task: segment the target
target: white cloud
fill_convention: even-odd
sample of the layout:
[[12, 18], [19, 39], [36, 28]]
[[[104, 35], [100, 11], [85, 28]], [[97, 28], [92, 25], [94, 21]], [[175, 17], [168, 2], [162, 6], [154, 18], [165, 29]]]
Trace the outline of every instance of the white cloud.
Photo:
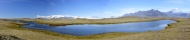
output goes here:
[[46, 0], [50, 5], [55, 6], [55, 4], [49, 0]]

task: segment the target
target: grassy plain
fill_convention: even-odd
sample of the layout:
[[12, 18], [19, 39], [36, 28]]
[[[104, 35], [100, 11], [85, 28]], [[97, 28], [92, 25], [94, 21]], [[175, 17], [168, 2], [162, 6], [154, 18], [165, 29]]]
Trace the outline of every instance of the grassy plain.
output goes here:
[[[49, 24], [51, 26], [52, 25], [53, 26], [57, 26], [64, 25], [62, 26], [67, 25], [80, 24], [111, 24], [122, 23], [135, 22], [149, 21], [159, 20], [166, 19], [164, 18], [147, 18], [133, 17], [123, 17], [119, 18], [111, 18], [97, 19], [74, 19], [76, 20], [70, 19], [51, 19], [45, 20], [39, 19], [29, 20], [31, 21], [38, 22], [36, 23], [43, 24]], [[28, 19], [24, 19], [22, 20], [26, 20]], [[170, 19], [169, 17], [168, 19]]]
[[87, 23], [96, 24], [100, 24], [115, 23], [119, 23], [136, 22], [146, 21], [159, 20], [170, 19], [178, 21], [177, 23], [171, 24], [167, 27], [169, 28], [159, 31], [151, 32], [135, 33], [112, 33], [100, 34], [88, 36], [78, 36], [66, 35], [57, 33], [44, 30], [38, 30], [22, 28], [20, 24], [23, 24], [21, 23], [17, 23], [8, 21], [0, 20], [1, 24], [0, 22], [0, 34], [3, 35], [13, 35], [19, 38], [21, 38], [27, 40], [186, 40], [190, 39], [190, 21], [189, 21], [190, 19], [184, 18], [147, 18], [131, 17], [127, 17], [125, 18], [120, 18], [104, 19], [99, 19], [101, 20], [95, 19], [78, 19], [74, 20], [68, 19], [61, 20], [63, 19], [55, 19], [57, 20], [53, 19], [49, 20], [33, 19], [35, 20], [27, 19], [19, 19], [22, 20], [33, 21], [43, 24], [89, 24]]

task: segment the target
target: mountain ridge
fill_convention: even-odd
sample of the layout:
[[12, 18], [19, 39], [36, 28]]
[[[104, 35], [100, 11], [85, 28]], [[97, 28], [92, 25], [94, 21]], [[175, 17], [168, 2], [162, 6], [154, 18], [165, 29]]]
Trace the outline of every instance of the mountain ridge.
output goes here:
[[128, 14], [125, 14], [121, 17], [131, 16], [144, 17], [170, 17], [183, 18], [190, 18], [190, 14], [189, 13], [181, 12], [183, 11], [178, 12], [170, 11], [166, 12], [162, 12], [158, 10], [152, 9], [151, 10], [145, 11], [140, 11]]

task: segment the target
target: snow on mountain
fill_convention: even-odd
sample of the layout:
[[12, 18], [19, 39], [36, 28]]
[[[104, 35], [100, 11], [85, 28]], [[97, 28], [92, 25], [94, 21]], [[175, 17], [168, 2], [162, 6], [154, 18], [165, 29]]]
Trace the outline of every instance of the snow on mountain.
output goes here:
[[62, 18], [73, 19], [80, 18], [78, 16], [74, 16], [66, 15], [56, 15], [44, 16], [37, 15], [37, 18], [45, 18], [49, 19], [56, 18]]
[[182, 13], [182, 10], [178, 8], [174, 8], [176, 9], [172, 9], [171, 12], [176, 13]]
[[152, 10], [144, 11], [140, 11], [133, 13], [127, 14], [122, 15], [124, 16], [132, 16], [145, 17], [167, 17], [167, 14], [165, 14], [159, 11], [160, 10], [150, 9]]
[[80, 18], [91, 19], [102, 19], [104, 18], [100, 18], [90, 17], [78, 17]]
[[145, 17], [170, 17], [183, 18], [190, 18], [190, 14], [188, 13], [182, 12], [180, 9], [176, 8], [174, 9], [170, 10], [172, 11], [165, 12], [161, 12], [158, 10], [150, 9], [152, 10], [145, 11], [141, 11], [129, 14], [125, 13], [127, 14], [123, 15], [123, 17], [128, 16], [132, 16]]
[[79, 18], [92, 19], [104, 19], [101, 17], [82, 17], [76, 16], [64, 15], [56, 15], [44, 16], [37, 15], [36, 19], [37, 18], [42, 18], [51, 19], [60, 18], [73, 19]]

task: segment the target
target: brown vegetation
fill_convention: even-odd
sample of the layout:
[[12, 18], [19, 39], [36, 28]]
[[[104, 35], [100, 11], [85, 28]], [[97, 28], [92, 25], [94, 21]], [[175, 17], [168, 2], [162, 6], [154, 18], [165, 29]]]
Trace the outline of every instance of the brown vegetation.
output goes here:
[[[40, 19], [32, 20], [29, 21], [35, 21], [41, 23], [45, 23], [47, 24], [52, 22], [54, 24], [63, 24], [80, 23], [105, 23], [103, 22], [108, 23], [114, 23], [131, 22], [135, 22], [146, 21], [155, 20], [170, 19], [175, 20], [178, 22], [176, 23], [170, 24], [167, 29], [166, 29], [159, 31], [152, 32], [136, 33], [110, 33], [102, 34], [87, 36], [74, 36], [62, 34], [57, 33], [44, 30], [38, 30], [22, 28], [21, 29], [20, 24], [7, 21], [0, 20], [1, 24], [0, 22], [0, 34], [5, 35], [13, 35], [19, 38], [21, 38], [25, 40], [189, 40], [190, 38], [190, 21], [189, 21], [190, 19], [184, 18], [174, 18], [176, 19], [172, 18], [115, 18], [111, 19], [105, 19], [95, 20], [97, 21], [93, 20], [85, 19], [69, 20], [67, 18], [67, 22], [65, 18], [65, 20], [59, 20], [55, 21], [51, 20], [38, 20]], [[78, 22], [80, 21], [85, 21], [83, 22]], [[48, 22], [45, 22], [46, 21]], [[69, 23], [70, 22], [72, 23]]]
[[22, 40], [22, 39], [14, 36], [8, 35], [0, 35], [0, 40]]

